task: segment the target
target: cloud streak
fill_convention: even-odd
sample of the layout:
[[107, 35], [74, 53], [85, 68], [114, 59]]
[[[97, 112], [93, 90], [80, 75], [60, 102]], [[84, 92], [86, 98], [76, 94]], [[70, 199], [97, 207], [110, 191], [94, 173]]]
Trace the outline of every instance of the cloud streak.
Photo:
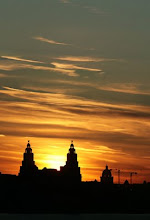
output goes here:
[[1, 56], [1, 58], [11, 60], [24, 62], [33, 63], [44, 63], [44, 62], [32, 60], [26, 59], [21, 58], [12, 56]]
[[120, 60], [115, 59], [103, 58], [92, 57], [82, 56], [66, 56], [62, 57], [57, 57], [54, 59], [59, 60], [65, 61], [78, 62], [109, 62], [118, 61], [122, 61]]
[[93, 6], [83, 6], [83, 8], [88, 10], [90, 12], [94, 14], [98, 14], [102, 16], [105, 16], [109, 14], [104, 11], [102, 11], [98, 8]]
[[94, 14], [98, 14], [104, 16], [108, 15], [108, 13], [105, 13], [107, 12], [101, 10], [98, 8], [94, 6], [90, 6], [84, 5], [80, 3], [73, 3], [73, 1], [67, 0], [60, 0], [61, 3], [68, 4], [68, 2], [71, 6], [75, 7], [79, 7], [85, 9], [89, 12]]
[[[41, 153], [41, 146], [44, 144], [45, 149], [42, 148], [43, 152], [47, 152], [50, 144], [58, 147], [58, 152], [60, 155], [64, 155], [64, 147], [58, 144], [60, 143], [65, 145], [65, 141], [72, 138], [79, 142], [77, 150], [80, 157], [81, 167], [97, 168], [105, 165], [106, 161], [113, 166], [118, 166], [118, 163], [130, 170], [133, 165], [138, 165], [140, 160], [140, 156], [149, 156], [149, 147], [150, 137], [149, 139], [150, 125], [149, 121], [150, 115], [150, 107], [137, 105], [120, 105], [116, 103], [106, 103], [83, 98], [75, 96], [71, 96], [52, 92], [36, 92], [20, 89], [6, 87], [0, 90], [0, 96], [6, 97], [6, 101], [2, 101], [0, 107], [0, 124], [1, 122], [0, 134], [6, 135], [1, 138], [2, 146], [3, 148], [1, 154], [7, 157], [5, 151], [4, 153], [6, 138], [13, 142], [13, 138], [18, 140], [22, 138], [21, 143], [29, 137], [33, 140], [36, 140], [35, 146], [39, 145], [35, 154], [37, 156], [40, 154], [41, 161], [45, 161], [44, 157]], [[130, 164], [126, 165], [126, 157], [130, 158]], [[143, 160], [143, 167], [147, 166], [148, 162], [145, 158], [146, 163]], [[87, 178], [84, 170], [83, 172], [84, 178]], [[54, 153], [55, 151], [51, 149], [51, 153]]]
[[140, 89], [141, 84], [131, 83], [112, 83], [112, 84], [100, 86], [99, 88], [102, 90], [107, 91], [109, 91], [121, 93], [142, 95], [150, 95], [150, 89], [149, 91], [145, 91]]
[[1, 73], [0, 74], [0, 78], [4, 78], [7, 77], [5, 74]]
[[[53, 83], [55, 83], [59, 85], [63, 84], [67, 86], [72, 86], [73, 84], [75, 92], [76, 91], [79, 90], [81, 86], [84, 88], [95, 89], [99, 91], [106, 91], [116, 93], [122, 93], [136, 95], [141, 95], [148, 96], [150, 95], [150, 91], [148, 88], [144, 88], [144, 86], [143, 84], [135, 83], [116, 83], [104, 84], [93, 82], [95, 83], [89, 82], [70, 80], [54, 80]], [[103, 74], [103, 72], [99, 72], [102, 74]], [[45, 82], [44, 80], [43, 82]], [[45, 89], [44, 87], [43, 89]], [[33, 87], [32, 88], [33, 90]], [[42, 87], [41, 88], [42, 90]]]
[[79, 75], [73, 70], [69, 70], [60, 68], [55, 68], [47, 66], [38, 65], [26, 64], [16, 63], [4, 62], [0, 62], [0, 70], [9, 71], [24, 69], [40, 70], [48, 71], [53, 72], [55, 72], [75, 77]]
[[61, 2], [65, 4], [71, 3], [70, 2], [70, 0], [60, 0], [60, 2]]
[[84, 70], [96, 72], [100, 72], [103, 70], [100, 69], [90, 68], [78, 66], [71, 64], [60, 63], [56, 62], [55, 62], [50, 63], [56, 67], [56, 68], [67, 69], [82, 70]]
[[45, 92], [43, 93], [24, 90], [11, 88], [9, 87], [4, 87], [4, 89], [0, 91], [1, 94], [6, 94], [13, 97], [29, 100], [29, 101], [34, 102], [40, 103], [41, 102], [47, 104], [53, 105], [58, 107], [59, 105], [59, 109], [63, 112], [67, 112], [74, 115], [78, 114], [83, 116], [86, 115], [99, 115], [97, 116], [104, 115], [111, 116], [112, 118], [112, 114], [117, 116], [135, 118], [143, 117], [144, 118], [149, 118], [150, 116], [150, 107], [148, 106], [135, 105], [115, 104], [106, 103], [98, 101], [95, 101], [83, 98], [80, 98], [76, 96], [72, 96], [56, 93], [49, 93]]
[[33, 37], [33, 39], [43, 42], [45, 42], [51, 44], [60, 45], [67, 46], [71, 46], [71, 44], [63, 43], [64, 42], [59, 42], [45, 38], [37, 36], [35, 37]]

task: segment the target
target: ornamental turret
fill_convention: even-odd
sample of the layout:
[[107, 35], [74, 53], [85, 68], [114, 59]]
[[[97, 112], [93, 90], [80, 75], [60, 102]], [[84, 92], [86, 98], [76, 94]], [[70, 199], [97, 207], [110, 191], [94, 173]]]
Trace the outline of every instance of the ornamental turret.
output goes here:
[[35, 165], [34, 158], [34, 153], [33, 155], [32, 150], [29, 140], [26, 148], [25, 151], [25, 152], [23, 156], [22, 166], [20, 166], [20, 171], [19, 176], [33, 176], [37, 175], [38, 169], [39, 168]]
[[63, 176], [68, 182], [81, 182], [81, 180], [80, 167], [78, 165], [77, 156], [74, 146], [73, 141], [71, 141], [71, 143], [68, 154], [67, 153], [67, 158], [66, 165], [64, 167], [60, 167], [60, 170]]

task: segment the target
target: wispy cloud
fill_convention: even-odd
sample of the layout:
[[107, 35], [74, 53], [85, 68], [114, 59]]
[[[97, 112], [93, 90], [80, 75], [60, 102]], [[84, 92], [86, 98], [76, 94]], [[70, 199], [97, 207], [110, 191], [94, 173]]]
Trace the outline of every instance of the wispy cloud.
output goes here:
[[109, 14], [107, 13], [104, 11], [103, 11], [96, 7], [92, 6], [83, 6], [83, 8], [88, 10], [90, 12], [96, 14], [100, 14], [98, 15], [105, 16]]
[[20, 58], [21, 57], [7, 56], [1, 56], [1, 58], [11, 60], [24, 62], [33, 63], [44, 63], [44, 62], [32, 60]]
[[[72, 80], [54, 80], [50, 82], [52, 82], [57, 84], [57, 85], [61, 84], [74, 86], [75, 91], [81, 89], [78, 87], [87, 88], [85, 87], [91, 88], [98, 89], [96, 90], [103, 91], [109, 91], [118, 93], [122, 93], [140, 95], [150, 95], [150, 88], [149, 84], [147, 87], [149, 88], [144, 88], [146, 87], [142, 84], [136, 83], [118, 83], [102, 84], [94, 82], [95, 83], [89, 82], [84, 82]], [[101, 72], [97, 74], [103, 74], [103, 72]], [[42, 82], [44, 83], [47, 82], [43, 80]]]
[[60, 63], [56, 62], [55, 62], [50, 63], [56, 67], [56, 68], [67, 69], [72, 69], [76, 70], [74, 69], [79, 70], [84, 70], [96, 72], [100, 72], [103, 70], [100, 69], [90, 68], [78, 66], [71, 64]]
[[[57, 146], [58, 152], [61, 156], [65, 154], [64, 146], [66, 146], [66, 142], [72, 138], [76, 140], [78, 146], [77, 150], [80, 158], [81, 167], [101, 167], [105, 165], [106, 161], [110, 163], [113, 167], [118, 165], [131, 168], [133, 164], [138, 166], [140, 159], [136, 157], [145, 156], [149, 156], [149, 144], [150, 140], [149, 136], [150, 128], [150, 124], [149, 120], [150, 116], [150, 107], [146, 106], [112, 103], [107, 103], [88, 99], [77, 96], [66, 95], [55, 92], [50, 88], [51, 91], [47, 92], [39, 92], [37, 87], [36, 91], [30, 91], [26, 89], [18, 89], [7, 87], [0, 90], [0, 94], [3, 98], [7, 97], [7, 100], [1, 101], [0, 110], [0, 121], [1, 125], [0, 130], [0, 134], [6, 135], [1, 140], [1, 154], [7, 159], [7, 155], [2, 151], [10, 149], [6, 144], [6, 142], [12, 144], [16, 143], [16, 145], [23, 144], [27, 137], [32, 137], [32, 141], [35, 140], [36, 152], [36, 156], [40, 155], [41, 160], [45, 161], [44, 157], [40, 152], [48, 152], [49, 144]], [[146, 162], [142, 162], [143, 166], [147, 166], [148, 162], [145, 158]], [[126, 162], [126, 158], [130, 158], [130, 164]], [[51, 153], [56, 153], [56, 149], [51, 151]], [[16, 150], [21, 152], [21, 147]], [[137, 152], [135, 157], [135, 148]], [[16, 146], [11, 147], [13, 150]], [[44, 149], [40, 147], [44, 145]], [[86, 174], [83, 172], [85, 178]], [[10, 151], [10, 155], [13, 156]]]
[[61, 2], [65, 4], [71, 3], [70, 2], [70, 0], [60, 0], [60, 2]]
[[29, 136], [45, 138], [71, 139], [73, 137], [81, 141], [93, 142], [97, 144], [108, 146], [114, 149], [123, 149], [125, 153], [134, 151], [134, 148], [145, 146], [145, 149], [149, 149], [149, 145], [150, 137], [149, 139], [150, 122], [146, 128], [144, 123], [150, 119], [150, 108], [148, 107], [132, 105], [124, 105], [103, 103], [66, 95], [54, 93], [34, 92], [6, 87], [5, 90], [0, 90], [0, 93], [14, 98], [19, 101], [5, 101], [1, 102], [0, 109], [1, 113], [0, 118], [1, 124], [0, 133], [8, 136]]
[[26, 64], [18, 63], [2, 62], [0, 62], [0, 70], [10, 71], [22, 69], [28, 69], [37, 70], [41, 70], [55, 72], [63, 74], [70, 76], [73, 76], [74, 77], [79, 75], [73, 70], [64, 69], [60, 68], [55, 68], [47, 66], [37, 65]]
[[0, 72], [0, 78], [16, 78], [16, 75], [12, 74], [14, 75], [10, 74], [12, 75], [8, 74], [2, 74], [4, 73], [1, 74]]
[[0, 73], [0, 74], [0, 78], [8, 77], [4, 74], [2, 73]]
[[0, 137], [5, 137], [5, 135], [1, 134], [0, 133]]
[[71, 114], [82, 114], [83, 117], [84, 113], [86, 115], [98, 115], [102, 114], [107, 115], [111, 114], [117, 115], [123, 117], [144, 117], [142, 118], [150, 117], [150, 107], [146, 106], [138, 105], [133, 105], [117, 104], [113, 104], [96, 101], [91, 100], [83, 98], [80, 98], [76, 96], [69, 96], [64, 94], [52, 93], [48, 93], [46, 92], [44, 93], [27, 91], [27, 90], [16, 89], [8, 87], [4, 87], [4, 90], [0, 90], [0, 93], [9, 95], [13, 97], [20, 98], [36, 102], [41, 102], [47, 104], [54, 103], [58, 105], [59, 106], [65, 105], [66, 107], [67, 108], [63, 107], [62, 110], [67, 111]]
[[51, 44], [60, 45], [69, 46], [72, 44], [62, 43], [64, 42], [59, 42], [49, 39], [37, 36], [32, 38], [36, 40], [37, 40]]
[[92, 57], [76, 56], [66, 56], [64, 57], [57, 57], [54, 59], [65, 61], [80, 62], [107, 62], [118, 61], [122, 61], [120, 60], [115, 59], [103, 58]]
[[108, 15], [109, 14], [104, 11], [100, 10], [101, 9], [91, 5], [85, 5], [81, 3], [83, 2], [79, 3], [74, 3], [73, 1], [69, 0], [60, 0], [60, 2], [66, 4], [70, 3], [71, 6], [75, 7], [79, 7], [85, 9], [89, 12], [94, 14], [98, 14], [104, 16]]
[[142, 89], [139, 88], [143, 85], [135, 83], [112, 83], [108, 85], [105, 85], [99, 86], [99, 89], [107, 91], [110, 91], [117, 92], [130, 94], [145, 95], [150, 95], [150, 88], [149, 91]]
[[69, 46], [80, 49], [92, 51], [93, 50], [95, 50], [95, 48], [87, 48], [75, 45], [62, 42], [58, 42], [53, 40], [42, 37], [36, 36], [38, 37], [33, 37], [33, 39], [38, 40], [42, 42], [45, 42], [51, 44], [58, 45]]

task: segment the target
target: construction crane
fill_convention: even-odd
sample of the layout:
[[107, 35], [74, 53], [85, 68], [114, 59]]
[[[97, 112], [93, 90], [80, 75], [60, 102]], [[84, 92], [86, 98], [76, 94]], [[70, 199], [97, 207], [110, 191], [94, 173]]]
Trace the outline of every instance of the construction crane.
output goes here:
[[120, 169], [110, 169], [112, 170], [116, 170], [118, 175], [118, 184], [120, 184], [120, 173], [121, 173]]
[[130, 172], [130, 184], [132, 184], [132, 177], [133, 175], [137, 175], [137, 172]]

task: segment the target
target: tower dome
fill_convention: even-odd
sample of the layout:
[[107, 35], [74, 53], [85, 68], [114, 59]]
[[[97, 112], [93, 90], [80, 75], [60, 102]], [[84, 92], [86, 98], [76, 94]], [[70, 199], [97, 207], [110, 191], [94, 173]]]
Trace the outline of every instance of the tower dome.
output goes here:
[[72, 139], [69, 151], [71, 153], [75, 153], [75, 149], [74, 146], [73, 141]]
[[108, 184], [112, 184], [113, 183], [113, 179], [111, 171], [111, 169], [108, 169], [108, 165], [106, 165], [106, 169], [103, 170], [101, 179], [101, 183]]

